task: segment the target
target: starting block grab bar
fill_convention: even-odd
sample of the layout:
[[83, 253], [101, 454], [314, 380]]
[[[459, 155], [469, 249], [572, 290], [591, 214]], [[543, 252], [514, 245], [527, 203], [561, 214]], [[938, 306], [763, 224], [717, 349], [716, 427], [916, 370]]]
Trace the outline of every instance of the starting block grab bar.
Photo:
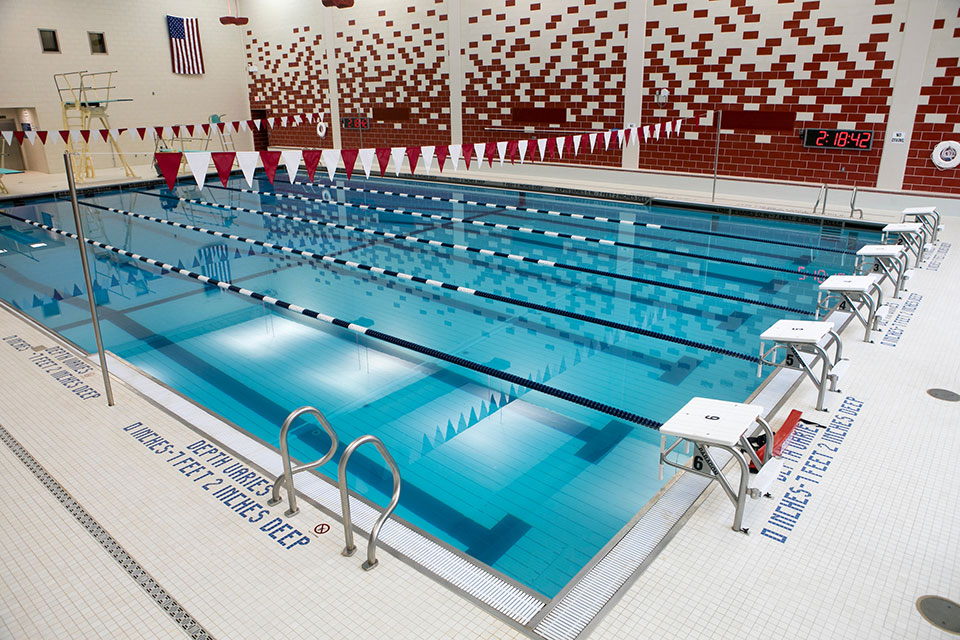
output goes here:
[[[760, 351], [758, 367], [758, 377], [762, 375], [763, 366], [800, 370], [818, 389], [817, 410], [823, 411], [826, 390], [837, 391], [837, 383], [847, 368], [849, 361], [842, 359], [842, 343], [831, 322], [780, 320], [760, 335]], [[834, 353], [832, 358], [829, 354], [832, 346]], [[767, 347], [767, 342], [772, 342], [772, 346]], [[814, 372], [819, 367], [819, 373]]]

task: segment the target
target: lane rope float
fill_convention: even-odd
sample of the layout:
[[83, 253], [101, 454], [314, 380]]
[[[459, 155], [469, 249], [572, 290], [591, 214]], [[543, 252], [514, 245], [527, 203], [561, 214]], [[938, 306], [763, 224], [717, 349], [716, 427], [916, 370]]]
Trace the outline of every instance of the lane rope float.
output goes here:
[[[734, 259], [708, 256], [670, 249], [650, 247], [628, 242], [572, 234], [520, 226], [447, 216], [357, 203], [337, 203], [337, 205], [377, 212], [472, 225], [569, 240], [614, 247], [618, 247], [701, 260], [785, 273], [796, 275], [798, 271], [787, 268], [748, 262]], [[290, 194], [279, 194], [271, 193], [265, 195], [299, 199], [303, 201], [325, 203], [322, 199]], [[216, 185], [206, 185], [212, 188], [254, 193], [252, 189], [226, 188]]]
[[163, 199], [169, 199], [216, 208], [289, 220], [296, 222], [378, 236], [393, 240], [399, 240], [488, 256], [492, 256], [535, 265], [562, 269], [666, 288], [746, 304], [755, 305], [786, 312], [809, 316], [814, 315], [814, 311], [796, 308], [769, 302], [754, 300], [730, 294], [701, 290], [693, 287], [644, 278], [521, 255], [451, 243], [404, 234], [389, 232], [280, 213], [222, 204], [177, 196], [171, 196], [138, 190], [135, 192]]
[[606, 327], [740, 359], [753, 363], [760, 362], [758, 357], [728, 349], [663, 333], [640, 328], [635, 326], [521, 300], [498, 294], [366, 264], [250, 238], [111, 207], [80, 201], [84, 206], [219, 237], [289, 253], [320, 261], [341, 265], [407, 281], [414, 282], [508, 304], [519, 306], [545, 313], [552, 314]]
[[[353, 332], [496, 378], [512, 384], [533, 390], [616, 417], [616, 418], [658, 430], [662, 423], [629, 411], [596, 401], [529, 379], [495, 369], [491, 367], [401, 338], [331, 316], [223, 281], [87, 238], [83, 238], [85, 243], [159, 268], [163, 270], [179, 274], [219, 288], [317, 320], [347, 329]], [[0, 210], [1, 214], [13, 219], [61, 236], [76, 239], [77, 234], [31, 220]]]

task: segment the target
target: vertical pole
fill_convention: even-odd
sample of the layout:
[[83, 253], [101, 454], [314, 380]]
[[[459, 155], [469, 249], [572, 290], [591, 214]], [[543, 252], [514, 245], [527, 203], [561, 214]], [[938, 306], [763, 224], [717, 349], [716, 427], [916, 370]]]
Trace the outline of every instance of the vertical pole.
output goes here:
[[84, 239], [77, 199], [76, 190], [71, 160], [69, 152], [64, 152], [64, 158], [66, 173], [78, 240], [82, 268], [87, 291], [91, 317], [108, 404], [113, 407], [115, 403], [113, 395], [103, 346], [93, 290], [86, 253]]
[[825, 182], [824, 187], [824, 196], [821, 213], [824, 217], [826, 215], [826, 211], [827, 199], [829, 191], [829, 187]]
[[716, 141], [715, 150], [714, 167], [713, 184], [711, 202], [715, 202], [716, 185], [717, 181], [718, 165], [722, 116], [722, 110], [717, 110], [717, 122]]

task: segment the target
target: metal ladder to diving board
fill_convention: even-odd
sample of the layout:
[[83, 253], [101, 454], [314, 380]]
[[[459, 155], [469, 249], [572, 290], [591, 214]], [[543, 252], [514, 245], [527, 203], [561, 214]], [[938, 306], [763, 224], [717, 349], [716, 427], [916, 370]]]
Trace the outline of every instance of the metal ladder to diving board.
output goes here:
[[[304, 405], [289, 414], [282, 425], [280, 433], [280, 448], [284, 471], [274, 480], [271, 498], [266, 504], [273, 506], [281, 503], [280, 491], [282, 484], [286, 488], [289, 507], [284, 515], [293, 516], [299, 512], [296, 502], [296, 493], [293, 480], [294, 474], [319, 467], [331, 460], [335, 455], [339, 445], [339, 440], [335, 431], [322, 413], [314, 407]], [[362, 565], [363, 570], [369, 570], [377, 566], [376, 549], [381, 529], [398, 505], [401, 486], [401, 479], [399, 469], [395, 461], [379, 438], [368, 434], [359, 437], [348, 445], [341, 456], [338, 466], [338, 486], [340, 492], [345, 541], [344, 556], [352, 556], [356, 549], [354, 542], [347, 481], [347, 465], [352, 454], [363, 444], [371, 443], [375, 445], [391, 470], [393, 481], [393, 488], [391, 500], [371, 529], [368, 540], [367, 559]], [[330, 448], [323, 457], [315, 461], [294, 466], [290, 455], [288, 438], [291, 427], [296, 419], [305, 414], [313, 415], [329, 436], [331, 440]]]

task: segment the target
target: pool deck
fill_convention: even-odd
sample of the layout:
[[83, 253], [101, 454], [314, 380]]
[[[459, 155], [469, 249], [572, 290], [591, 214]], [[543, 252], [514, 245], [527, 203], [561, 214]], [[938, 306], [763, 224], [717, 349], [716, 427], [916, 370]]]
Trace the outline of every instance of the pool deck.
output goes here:
[[[0, 426], [49, 474], [18, 459], [10, 440], [0, 448], [1, 492], [8, 516], [0, 523], [0, 636], [14, 638], [197, 637], [201, 628], [214, 638], [537, 638], [453, 591], [382, 548], [379, 566], [368, 572], [359, 569], [367, 543], [361, 536], [355, 557], [342, 557], [343, 532], [338, 520], [302, 501], [300, 514], [287, 518], [279, 505], [254, 523], [258, 510], [241, 515], [214, 495], [221, 467], [208, 476], [176, 454], [204, 436], [115, 377], [116, 407], [107, 407], [103, 397], [83, 399], [35, 363], [40, 350], [57, 344], [49, 334], [0, 307], [0, 339], [16, 336], [24, 341], [0, 340]], [[642, 573], [634, 577], [581, 637], [594, 639], [675, 638], [948, 638], [921, 618], [914, 603], [922, 595], [940, 595], [960, 602], [960, 496], [956, 461], [960, 448], [960, 402], [944, 402], [924, 393], [930, 387], [960, 392], [960, 343], [954, 335], [960, 308], [960, 259], [955, 248], [937, 255], [938, 269], [918, 269], [888, 326], [867, 345], [855, 323], [844, 331], [844, 353], [852, 362], [839, 394], [829, 394], [828, 413], [814, 411], [814, 387], [804, 382], [780, 411], [774, 425], [793, 407], [829, 429], [813, 428], [787, 450], [792, 476], [774, 488], [774, 497], [747, 503], [748, 536], [730, 530], [733, 510], [725, 495], [714, 487], [676, 535]], [[960, 215], [946, 215], [941, 247], [960, 241]], [[82, 376], [82, 383], [103, 390], [98, 370]], [[276, 517], [291, 527], [271, 531]], [[319, 524], [330, 525], [324, 534], [313, 533]]]

